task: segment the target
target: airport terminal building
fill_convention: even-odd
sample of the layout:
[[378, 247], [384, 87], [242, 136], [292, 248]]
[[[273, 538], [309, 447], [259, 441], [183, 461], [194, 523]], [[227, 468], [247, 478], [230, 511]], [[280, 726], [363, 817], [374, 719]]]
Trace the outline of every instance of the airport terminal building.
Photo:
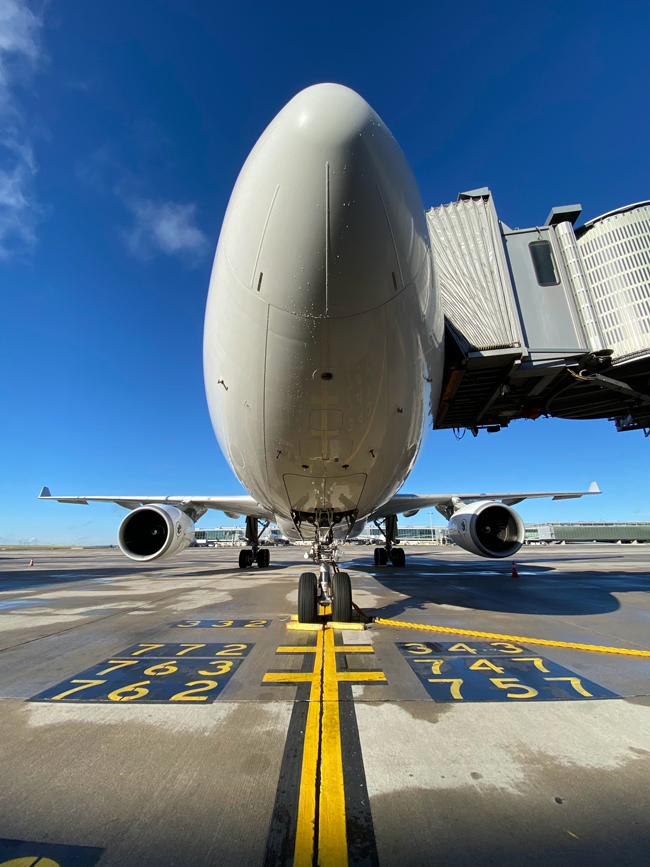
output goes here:
[[[650, 543], [650, 522], [550, 522], [525, 525], [525, 542], [531, 544], [538, 543], [586, 543], [593, 542], [616, 543]], [[446, 526], [399, 526], [399, 541], [408, 544], [431, 544], [444, 545], [451, 544]], [[197, 528], [195, 532], [196, 544], [200, 546], [221, 544], [238, 545], [245, 545], [245, 529], [241, 526], [207, 529]], [[382, 544], [384, 538], [377, 527], [368, 527], [358, 539], [370, 543]], [[273, 527], [262, 537], [275, 544], [282, 538], [279, 529]]]

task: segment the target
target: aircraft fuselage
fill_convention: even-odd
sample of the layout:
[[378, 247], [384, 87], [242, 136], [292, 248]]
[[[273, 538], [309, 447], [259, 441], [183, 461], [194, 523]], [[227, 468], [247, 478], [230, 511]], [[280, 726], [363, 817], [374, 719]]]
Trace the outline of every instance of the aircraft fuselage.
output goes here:
[[258, 141], [239, 175], [224, 219], [210, 283], [204, 331], [204, 371], [209, 410], [221, 449], [243, 486], [256, 500], [274, 512], [283, 531], [295, 535], [292, 516], [328, 509], [365, 518], [398, 491], [412, 469], [439, 398], [443, 364], [443, 316], [435, 280], [423, 205], [413, 174], [394, 137], [369, 105], [352, 90], [328, 83], [301, 91], [274, 119]]

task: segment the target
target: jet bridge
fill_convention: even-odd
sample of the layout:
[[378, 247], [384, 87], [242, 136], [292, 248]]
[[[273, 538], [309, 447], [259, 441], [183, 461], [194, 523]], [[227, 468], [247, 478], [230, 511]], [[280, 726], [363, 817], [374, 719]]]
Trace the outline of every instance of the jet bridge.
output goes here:
[[573, 230], [582, 206], [553, 207], [543, 226], [511, 229], [498, 219], [490, 189], [483, 188], [459, 194], [458, 201], [428, 210], [426, 214], [446, 319], [446, 354], [442, 396], [434, 427], [496, 432], [518, 418], [535, 419], [543, 415], [574, 419], [607, 418], [614, 421], [619, 431], [650, 428], [650, 202], [642, 202], [610, 212]]

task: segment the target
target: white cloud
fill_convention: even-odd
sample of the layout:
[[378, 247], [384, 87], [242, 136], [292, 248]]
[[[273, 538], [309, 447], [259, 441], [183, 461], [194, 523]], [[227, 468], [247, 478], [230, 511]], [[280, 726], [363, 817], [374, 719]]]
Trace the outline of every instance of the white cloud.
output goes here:
[[36, 171], [31, 144], [24, 131], [25, 121], [16, 98], [16, 86], [27, 79], [36, 69], [42, 57], [39, 39], [42, 21], [23, 0], [0, 0], [0, 123], [4, 131], [0, 136], [0, 259], [6, 259], [19, 250], [31, 249], [35, 241], [34, 229], [38, 208], [32, 196], [31, 183]]
[[170, 255], [178, 254], [196, 260], [205, 253], [208, 245], [206, 236], [196, 225], [196, 205], [171, 202], [156, 202], [149, 200], [131, 199], [125, 202], [134, 215], [134, 226], [125, 235], [127, 244], [132, 253], [141, 258], [149, 258], [158, 251]]

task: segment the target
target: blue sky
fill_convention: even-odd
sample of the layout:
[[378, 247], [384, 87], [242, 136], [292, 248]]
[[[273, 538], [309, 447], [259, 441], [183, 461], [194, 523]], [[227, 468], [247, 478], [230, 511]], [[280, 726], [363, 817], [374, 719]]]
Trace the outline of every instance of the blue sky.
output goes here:
[[[30, 5], [18, 0], [0, 0], [0, 317], [1, 406], [0, 541], [112, 542], [124, 511], [118, 506], [75, 507], [36, 501], [43, 483], [59, 494], [229, 494], [240, 490], [213, 437], [203, 391], [201, 352], [203, 313], [213, 253], [232, 186], [250, 149], [269, 121], [297, 91], [319, 81], [337, 81], [360, 91], [392, 129], [411, 163], [427, 207], [455, 200], [459, 191], [490, 185], [500, 217], [509, 225], [537, 225], [554, 205], [582, 202], [585, 219], [648, 196], [648, 9], [646, 0], [609, 2], [383, 2], [273, 3], [138, 0], [85, 3], [62, 0]], [[412, 492], [571, 489], [598, 480], [604, 496], [571, 502], [529, 502], [519, 507], [524, 520], [648, 520], [648, 443], [640, 432], [618, 434], [609, 422], [541, 420], [517, 422], [504, 432], [456, 441], [451, 432], [433, 433], [405, 489]], [[228, 523], [222, 513], [208, 513], [200, 526]]]

